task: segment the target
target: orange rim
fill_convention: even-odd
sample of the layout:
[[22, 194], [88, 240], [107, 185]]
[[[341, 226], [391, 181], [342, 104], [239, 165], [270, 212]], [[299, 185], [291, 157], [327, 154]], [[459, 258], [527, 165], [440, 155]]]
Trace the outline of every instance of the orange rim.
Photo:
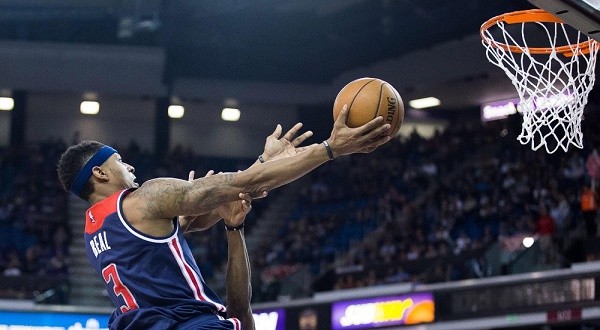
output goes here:
[[484, 42], [494, 47], [510, 51], [514, 53], [523, 53], [523, 48], [527, 49], [532, 54], [549, 54], [555, 51], [569, 57], [575, 55], [572, 48], [579, 48], [579, 54], [587, 54], [590, 50], [592, 40], [585, 41], [578, 44], [570, 45], [566, 45], [554, 48], [548, 47], [532, 47], [528, 48], [505, 44], [494, 40], [485, 35], [485, 31], [496, 24], [501, 21], [507, 24], [528, 23], [542, 22], [543, 23], [554, 23], [565, 24], [563, 20], [556, 16], [544, 10], [538, 9], [532, 9], [507, 13], [496, 16], [483, 23], [480, 29], [480, 34]]

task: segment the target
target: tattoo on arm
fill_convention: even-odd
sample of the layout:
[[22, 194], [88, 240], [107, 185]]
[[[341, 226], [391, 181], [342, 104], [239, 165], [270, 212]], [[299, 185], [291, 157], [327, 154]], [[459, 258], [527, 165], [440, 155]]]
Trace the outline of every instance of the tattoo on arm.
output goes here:
[[238, 194], [244, 190], [233, 185], [235, 181], [235, 173], [224, 173], [207, 177], [199, 178], [191, 182], [183, 180], [170, 178], [160, 178], [151, 180], [147, 182], [134, 192], [135, 196], [139, 199], [138, 206], [138, 210], [145, 218], [170, 218], [181, 215], [185, 215], [202, 214], [210, 212], [222, 203], [233, 201], [238, 199]]

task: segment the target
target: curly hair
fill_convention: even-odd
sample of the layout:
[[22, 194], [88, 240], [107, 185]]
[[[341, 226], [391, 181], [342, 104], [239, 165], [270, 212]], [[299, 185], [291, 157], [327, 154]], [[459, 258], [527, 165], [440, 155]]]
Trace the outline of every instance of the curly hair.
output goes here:
[[[60, 156], [57, 167], [58, 176], [64, 190], [68, 192], [81, 168], [105, 145], [96, 141], [83, 141], [78, 144], [71, 146]], [[91, 183], [87, 182], [78, 197], [87, 200], [92, 191]]]

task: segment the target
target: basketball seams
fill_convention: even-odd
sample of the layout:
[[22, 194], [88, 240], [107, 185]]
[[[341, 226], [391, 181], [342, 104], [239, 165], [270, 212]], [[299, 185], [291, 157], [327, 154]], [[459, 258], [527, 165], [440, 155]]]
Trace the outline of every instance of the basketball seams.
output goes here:
[[381, 100], [383, 93], [383, 88], [385, 84], [386, 83], [382, 83], [380, 86], [380, 89], [378, 101], [377, 105], [375, 109], [375, 113], [372, 119], [376, 118], [380, 111]]
[[392, 132], [394, 132], [398, 129], [401, 124], [401, 123], [403, 120], [404, 115], [400, 113], [400, 107], [402, 103], [401, 98], [397, 90], [390, 85], [391, 88], [395, 95], [397, 100], [396, 101], [397, 108], [396, 111], [397, 111], [396, 122], [395, 126], [393, 128]]
[[350, 112], [353, 104], [355, 100], [360, 93], [367, 85], [376, 80], [377, 79], [371, 79], [370, 81], [366, 83], [355, 93], [349, 106], [348, 107], [348, 117], [350, 114]]

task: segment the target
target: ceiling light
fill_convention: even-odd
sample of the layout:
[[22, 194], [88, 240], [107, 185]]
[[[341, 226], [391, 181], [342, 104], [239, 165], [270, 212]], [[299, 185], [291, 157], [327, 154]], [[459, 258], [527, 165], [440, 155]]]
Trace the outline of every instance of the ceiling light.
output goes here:
[[80, 107], [80, 112], [83, 114], [93, 115], [98, 114], [99, 110], [99, 103], [96, 101], [82, 101]]
[[411, 107], [416, 109], [420, 109], [427, 108], [437, 106], [441, 104], [440, 100], [434, 97], [427, 97], [425, 98], [417, 99], [409, 101], [410, 108]]
[[240, 117], [240, 110], [235, 108], [224, 108], [222, 111], [221, 118], [226, 121], [238, 121]]
[[0, 97], [0, 110], [8, 111], [13, 110], [14, 106], [14, 99], [10, 97]]
[[185, 110], [185, 108], [181, 105], [170, 105], [168, 108], [168, 114], [170, 118], [177, 119], [182, 118], [184, 114]]

